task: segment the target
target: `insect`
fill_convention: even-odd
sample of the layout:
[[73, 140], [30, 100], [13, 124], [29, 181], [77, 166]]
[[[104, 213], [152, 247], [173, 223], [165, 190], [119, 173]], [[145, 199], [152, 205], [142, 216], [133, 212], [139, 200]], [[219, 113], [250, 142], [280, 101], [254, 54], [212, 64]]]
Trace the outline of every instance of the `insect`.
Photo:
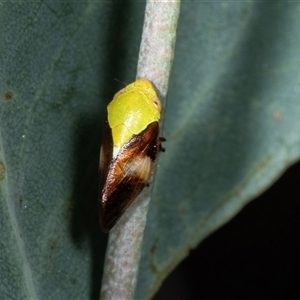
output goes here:
[[107, 119], [104, 125], [104, 135], [100, 153], [100, 162], [99, 166], [100, 176], [99, 201], [100, 207], [100, 220], [101, 226], [104, 232], [108, 232], [114, 225], [127, 208], [149, 182], [154, 170], [156, 158], [159, 151], [164, 151], [160, 143], [166, 139], [159, 137], [159, 124], [162, 107], [152, 83], [146, 79], [138, 79], [115, 94], [112, 100], [107, 107]]

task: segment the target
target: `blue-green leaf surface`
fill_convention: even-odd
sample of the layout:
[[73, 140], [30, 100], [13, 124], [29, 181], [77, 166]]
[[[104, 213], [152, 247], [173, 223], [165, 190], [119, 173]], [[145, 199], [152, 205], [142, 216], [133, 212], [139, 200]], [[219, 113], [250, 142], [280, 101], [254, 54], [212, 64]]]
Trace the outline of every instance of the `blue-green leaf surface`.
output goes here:
[[[53, 1], [27, 2], [1, 2], [0, 35], [0, 238], [0, 294], [2, 299], [97, 299], [100, 289], [102, 266], [107, 237], [100, 232], [97, 211], [97, 175], [99, 150], [106, 105], [117, 90], [124, 86], [113, 78], [128, 83], [134, 80], [144, 12], [144, 3], [135, 1], [128, 2], [90, 1], [75, 2]], [[245, 204], [269, 186], [300, 155], [300, 60], [299, 3], [241, 2], [189, 2], [182, 3], [175, 58], [164, 121], [163, 135], [168, 139], [165, 145], [167, 151], [161, 155], [147, 225], [135, 299], [151, 297], [167, 274], [205, 237], [236, 214]]]

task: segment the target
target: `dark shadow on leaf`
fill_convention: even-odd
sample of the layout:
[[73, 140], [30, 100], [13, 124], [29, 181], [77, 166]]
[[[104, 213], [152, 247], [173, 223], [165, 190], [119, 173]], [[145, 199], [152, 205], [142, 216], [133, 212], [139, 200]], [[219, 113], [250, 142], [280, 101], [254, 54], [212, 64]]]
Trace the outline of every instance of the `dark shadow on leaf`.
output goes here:
[[70, 202], [71, 214], [71, 235], [78, 248], [86, 237], [89, 241], [92, 267], [91, 268], [91, 299], [96, 299], [99, 295], [105, 251], [108, 236], [102, 233], [99, 223], [98, 208], [98, 170], [99, 150], [101, 138], [101, 125], [100, 118], [92, 120], [83, 118], [79, 121], [80, 127], [75, 136], [76, 142], [75, 154], [76, 160], [76, 171], [74, 181], [73, 195]]

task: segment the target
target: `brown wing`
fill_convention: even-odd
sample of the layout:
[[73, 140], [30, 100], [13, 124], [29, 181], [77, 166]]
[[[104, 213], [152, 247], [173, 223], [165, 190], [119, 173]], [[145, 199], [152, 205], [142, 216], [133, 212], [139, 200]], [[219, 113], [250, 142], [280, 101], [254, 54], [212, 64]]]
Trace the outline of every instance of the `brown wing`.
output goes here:
[[[157, 154], [160, 149], [160, 140], [158, 136], [159, 129], [158, 122], [153, 122], [143, 131], [139, 134], [134, 136], [126, 143], [117, 156], [111, 163], [108, 169], [103, 168], [102, 184], [100, 203], [100, 218], [102, 229], [107, 232], [112, 228], [126, 209], [148, 183], [153, 171]], [[104, 152], [106, 147], [103, 145]]]

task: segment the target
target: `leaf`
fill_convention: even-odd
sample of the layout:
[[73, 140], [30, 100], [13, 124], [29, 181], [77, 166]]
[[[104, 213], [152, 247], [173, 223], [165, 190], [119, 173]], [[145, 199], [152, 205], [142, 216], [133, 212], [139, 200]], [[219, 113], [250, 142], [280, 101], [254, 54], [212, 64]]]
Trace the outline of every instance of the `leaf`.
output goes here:
[[299, 68], [298, 58], [299, 44], [298, 20], [296, 16], [300, 5], [257, 3], [210, 3], [188, 2], [183, 3], [179, 25], [172, 79], [168, 97], [168, 103], [165, 120], [166, 153], [161, 156], [155, 183], [155, 189], [149, 212], [136, 299], [154, 294], [164, 277], [202, 240], [214, 230], [234, 216], [247, 202], [258, 195], [277, 179], [290, 164], [299, 158], [300, 143]]
[[[99, 151], [105, 107], [114, 93], [122, 87], [114, 78], [127, 83], [134, 80], [143, 19], [144, 2], [51, 2], [37, 2], [1, 3], [0, 96], [0, 222], [1, 226], [0, 259], [0, 293], [3, 298], [20, 299], [96, 299], [99, 295], [103, 260], [107, 237], [100, 232], [97, 210], [97, 176]], [[299, 62], [299, 3], [219, 3], [185, 2], [182, 6], [173, 72], [164, 119], [164, 131], [166, 152], [161, 155], [148, 220], [136, 294], [136, 299], [143, 299], [154, 294], [164, 277], [205, 237], [232, 217], [249, 201], [268, 187], [292, 163], [299, 158]]]

